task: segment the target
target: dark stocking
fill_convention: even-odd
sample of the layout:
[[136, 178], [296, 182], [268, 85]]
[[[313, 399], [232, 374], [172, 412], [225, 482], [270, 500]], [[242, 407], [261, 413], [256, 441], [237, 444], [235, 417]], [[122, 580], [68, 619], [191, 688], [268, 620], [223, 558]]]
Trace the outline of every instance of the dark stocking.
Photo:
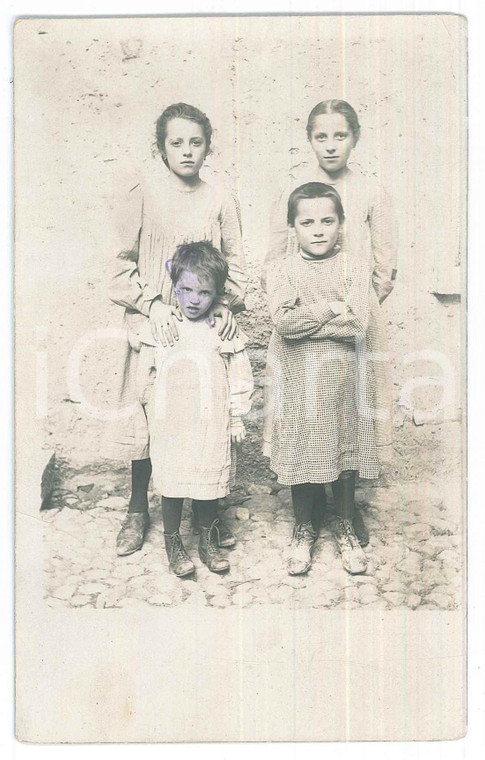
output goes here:
[[314, 492], [314, 505], [323, 511], [325, 511], [326, 505], [327, 505], [326, 496], [325, 484], [313, 484]]
[[339, 514], [341, 499], [341, 485], [340, 480], [336, 480], [331, 483], [332, 490], [334, 503], [334, 512]]
[[353, 521], [355, 505], [355, 493], [356, 471], [350, 470], [341, 473], [338, 480], [332, 483], [332, 487], [335, 504], [335, 511], [339, 516], [352, 522]]
[[148, 510], [148, 487], [152, 471], [152, 466], [150, 458], [132, 461], [132, 491], [128, 509], [128, 513], [140, 512], [144, 512]]
[[162, 511], [164, 530], [165, 535], [172, 535], [178, 531], [180, 527], [183, 503], [183, 498], [174, 498], [162, 496]]
[[218, 517], [217, 509], [218, 503], [218, 499], [212, 500], [193, 500], [192, 503], [193, 510], [198, 517], [200, 525], [209, 529], [212, 524]]
[[313, 501], [312, 522], [314, 530], [319, 534], [327, 504], [326, 495], [325, 484], [313, 484]]
[[311, 521], [315, 499], [320, 485], [306, 483], [291, 486], [291, 490], [295, 521], [297, 525], [305, 524]]

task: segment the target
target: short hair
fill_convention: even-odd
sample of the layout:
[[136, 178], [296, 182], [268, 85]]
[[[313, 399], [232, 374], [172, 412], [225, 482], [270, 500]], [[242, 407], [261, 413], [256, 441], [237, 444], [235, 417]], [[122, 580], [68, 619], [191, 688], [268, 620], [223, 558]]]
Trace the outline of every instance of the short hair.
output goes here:
[[300, 186], [294, 190], [290, 195], [288, 201], [287, 221], [289, 226], [294, 226], [295, 218], [297, 214], [298, 204], [301, 200], [317, 198], [330, 198], [333, 202], [340, 224], [342, 224], [345, 217], [340, 195], [334, 187], [320, 182], [311, 182]]
[[172, 281], [175, 286], [184, 271], [189, 271], [198, 276], [212, 279], [215, 285], [216, 291], [218, 295], [224, 295], [224, 287], [228, 274], [228, 265], [224, 255], [208, 241], [199, 241], [178, 246], [169, 267], [170, 275]]
[[168, 122], [175, 118], [182, 118], [199, 124], [202, 128], [206, 142], [207, 149], [206, 156], [210, 151], [212, 133], [212, 127], [209, 118], [199, 109], [191, 105], [183, 103], [179, 103], [168, 106], [157, 120], [156, 125], [156, 141], [158, 149], [166, 166], [169, 168], [168, 162], [164, 154], [167, 129]]
[[360, 136], [360, 126], [357, 114], [353, 107], [347, 102], [343, 100], [333, 99], [321, 101], [313, 108], [309, 115], [306, 129], [308, 138], [310, 139], [316, 117], [320, 115], [336, 113], [342, 114], [345, 118], [356, 144]]

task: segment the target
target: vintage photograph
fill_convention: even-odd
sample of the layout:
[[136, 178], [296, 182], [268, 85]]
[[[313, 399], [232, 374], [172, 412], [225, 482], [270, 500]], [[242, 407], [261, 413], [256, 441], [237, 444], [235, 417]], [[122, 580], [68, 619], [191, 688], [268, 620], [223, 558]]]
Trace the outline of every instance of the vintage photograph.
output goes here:
[[[24, 19], [15, 26], [15, 168], [17, 489], [29, 482], [29, 513], [42, 528], [36, 565], [44, 615], [168, 614], [177, 610], [191, 620], [214, 609], [241, 614], [335, 614], [400, 614], [406, 628], [424, 613], [454, 613], [463, 627], [466, 600], [465, 551], [466, 85], [466, 20], [453, 14], [403, 15], [69, 19]], [[24, 600], [28, 588], [27, 541], [19, 522], [17, 566]]]

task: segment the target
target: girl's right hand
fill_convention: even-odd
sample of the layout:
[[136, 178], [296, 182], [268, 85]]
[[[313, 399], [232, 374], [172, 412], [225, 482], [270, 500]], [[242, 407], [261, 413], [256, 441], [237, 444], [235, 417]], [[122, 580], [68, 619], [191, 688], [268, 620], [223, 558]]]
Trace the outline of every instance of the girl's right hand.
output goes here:
[[166, 347], [167, 343], [172, 347], [177, 339], [178, 341], [178, 333], [176, 325], [176, 320], [183, 321], [178, 307], [167, 305], [157, 298], [153, 300], [149, 312], [149, 319], [154, 340]]

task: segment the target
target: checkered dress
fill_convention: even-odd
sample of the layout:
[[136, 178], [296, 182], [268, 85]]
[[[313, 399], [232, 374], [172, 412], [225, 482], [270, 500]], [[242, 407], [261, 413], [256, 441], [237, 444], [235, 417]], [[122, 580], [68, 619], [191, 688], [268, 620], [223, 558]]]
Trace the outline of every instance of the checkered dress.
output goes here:
[[[272, 385], [270, 396], [273, 407], [269, 415], [272, 422], [269, 463], [283, 485], [311, 482], [316, 483], [332, 482], [345, 470], [356, 470], [362, 478], [376, 478], [379, 473], [372, 408], [372, 384], [365, 360], [366, 344], [365, 340], [368, 323], [371, 271], [366, 263], [339, 252], [329, 259], [307, 260], [298, 255], [271, 265], [268, 270], [267, 286], [269, 307], [275, 328], [269, 346], [266, 382]], [[342, 301], [345, 306], [344, 314], [336, 316]]]
[[[264, 288], [268, 268], [272, 262], [279, 261], [287, 255], [298, 255], [298, 244], [294, 232], [290, 231], [287, 224], [287, 201], [292, 190], [307, 182], [320, 182], [333, 185], [341, 197], [346, 217], [341, 234], [341, 242], [348, 254], [372, 261], [372, 291], [369, 297], [369, 317], [366, 341], [366, 357], [372, 357], [372, 382], [367, 392], [368, 396], [374, 398], [374, 427], [379, 457], [381, 462], [389, 461], [392, 454], [392, 388], [387, 333], [384, 315], [380, 303], [393, 289], [395, 272], [397, 265], [396, 239], [390, 197], [381, 182], [358, 171], [349, 171], [342, 177], [333, 182], [316, 164], [297, 171], [296, 176], [290, 176], [278, 193], [272, 211], [270, 222], [269, 244], [262, 271], [262, 283]], [[264, 443], [263, 451], [268, 454], [271, 431], [271, 419], [266, 417], [263, 433]]]

